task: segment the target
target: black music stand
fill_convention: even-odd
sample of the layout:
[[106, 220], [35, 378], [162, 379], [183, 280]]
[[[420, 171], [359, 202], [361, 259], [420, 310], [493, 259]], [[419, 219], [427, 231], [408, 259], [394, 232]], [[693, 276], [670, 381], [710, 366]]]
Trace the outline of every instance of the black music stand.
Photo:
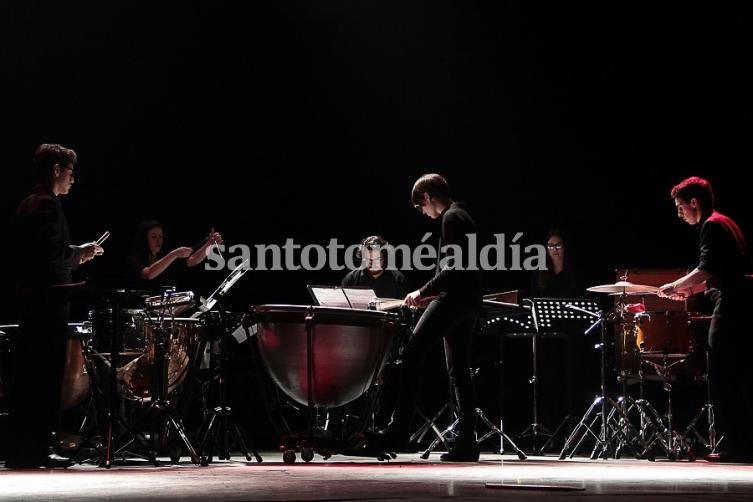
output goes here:
[[[575, 418], [567, 414], [553, 432], [546, 428], [539, 420], [538, 408], [539, 394], [539, 367], [538, 344], [544, 333], [562, 333], [565, 337], [569, 333], [582, 330], [590, 324], [590, 318], [589, 314], [572, 309], [573, 306], [591, 313], [598, 312], [599, 308], [597, 302], [588, 299], [548, 298], [535, 298], [524, 301], [531, 305], [532, 327], [532, 375], [529, 381], [532, 387], [532, 423], [524, 430], [514, 437], [519, 438], [531, 437], [531, 450], [536, 454], [542, 454]], [[537, 441], [540, 436], [548, 439], [537, 451]]]
[[204, 419], [201, 429], [201, 441], [200, 445], [201, 465], [206, 466], [211, 462], [215, 451], [219, 460], [230, 460], [230, 449], [236, 443], [248, 462], [252, 460], [251, 452], [257, 462], [261, 463], [263, 459], [253, 445], [249, 448], [240, 429], [234, 420], [232, 409], [226, 402], [226, 391], [225, 386], [227, 381], [226, 368], [227, 363], [226, 338], [231, 335], [227, 318], [227, 314], [220, 302], [216, 302], [219, 310], [202, 313], [204, 324], [208, 329], [207, 343], [213, 343], [216, 339], [219, 349], [216, 379], [218, 401], [211, 411], [205, 411]]

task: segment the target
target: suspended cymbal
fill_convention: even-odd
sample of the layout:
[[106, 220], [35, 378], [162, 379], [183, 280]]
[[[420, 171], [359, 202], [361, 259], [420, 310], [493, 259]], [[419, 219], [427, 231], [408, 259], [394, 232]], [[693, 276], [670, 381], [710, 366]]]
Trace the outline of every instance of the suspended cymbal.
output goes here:
[[630, 294], [655, 294], [660, 289], [656, 286], [642, 285], [635, 284], [625, 281], [620, 281], [614, 284], [598, 285], [587, 288], [587, 291], [603, 293]]
[[610, 296], [638, 296], [655, 295], [658, 293], [655, 291], [637, 291], [635, 292], [617, 292], [607, 294]]

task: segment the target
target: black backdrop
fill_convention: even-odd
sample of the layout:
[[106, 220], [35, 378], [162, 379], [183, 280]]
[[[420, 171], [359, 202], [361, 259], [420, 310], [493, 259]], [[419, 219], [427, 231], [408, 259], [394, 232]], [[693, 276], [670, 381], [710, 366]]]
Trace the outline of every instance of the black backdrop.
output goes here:
[[[457, 198], [470, 201], [487, 231], [509, 235], [524, 232], [521, 244], [540, 242], [547, 227], [556, 224], [570, 228], [575, 237], [572, 249], [593, 283], [612, 282], [614, 268], [693, 266], [695, 235], [675, 215], [667, 190], [677, 181], [691, 174], [709, 177], [717, 191], [718, 207], [751, 228], [747, 186], [750, 153], [752, 68], [745, 62], [751, 48], [750, 9], [742, 6], [671, 6], [650, 2], [617, 6], [594, 4], [536, 7], [510, 2], [258, 2], [246, 5], [218, 2], [201, 5], [48, 5], [21, 2], [3, 8], [3, 104], [5, 173], [0, 201], [5, 219], [28, 190], [31, 154], [39, 142], [60, 142], [79, 151], [76, 185], [64, 202], [75, 242], [93, 240], [108, 228], [112, 233], [106, 256], [78, 271], [79, 276], [118, 275], [132, 232], [142, 218], [163, 220], [172, 245], [196, 243], [213, 226], [222, 232], [228, 244], [326, 244], [332, 237], [347, 245], [378, 232], [394, 244], [417, 245], [424, 232], [437, 230], [408, 204], [411, 184], [420, 173], [436, 171], [446, 175]], [[338, 282], [343, 272], [325, 270], [317, 272], [254, 272], [243, 278], [226, 299], [236, 308], [266, 302], [305, 303], [307, 282]], [[525, 273], [495, 272], [488, 279], [488, 292], [526, 287]], [[225, 275], [219, 271], [197, 277], [196, 289], [206, 295]], [[7, 233], [2, 247], [9, 265], [24, 246]], [[417, 285], [426, 277], [414, 271], [409, 278]], [[13, 314], [4, 310], [2, 320], [12, 322]]]
[[[717, 191], [718, 209], [738, 219], [750, 236], [753, 224], [748, 188], [752, 127], [751, 7], [730, 3], [689, 5], [666, 2], [559, 4], [545, 7], [524, 2], [285, 2], [132, 3], [16, 2], [2, 6], [2, 104], [4, 169], [0, 212], [5, 223], [30, 186], [31, 156], [39, 142], [58, 142], [76, 149], [80, 157], [74, 189], [63, 201], [76, 243], [95, 239], [106, 229], [112, 232], [105, 255], [77, 271], [78, 278], [122, 274], [124, 254], [136, 224], [145, 218], [162, 220], [172, 245], [196, 243], [213, 227], [221, 231], [227, 244], [325, 244], [334, 238], [346, 246], [376, 232], [395, 244], [417, 245], [424, 233], [437, 228], [415, 212], [408, 201], [412, 181], [423, 172], [443, 172], [458, 199], [469, 201], [487, 232], [523, 235], [521, 244], [540, 242], [549, 225], [568, 227], [575, 238], [569, 250], [584, 268], [589, 284], [613, 283], [615, 267], [693, 267], [696, 258], [695, 235], [676, 215], [668, 190], [689, 174], [709, 177]], [[338, 283], [344, 272], [249, 271], [226, 297], [230, 308], [239, 311], [260, 303], [308, 303], [306, 283]], [[527, 273], [499, 271], [487, 274], [486, 292], [527, 288]], [[221, 281], [227, 271], [196, 274], [195, 289], [205, 296]], [[7, 267], [25, 247], [6, 231], [1, 246]], [[15, 322], [6, 283], [0, 322]], [[417, 287], [426, 275], [409, 271], [408, 279]]]

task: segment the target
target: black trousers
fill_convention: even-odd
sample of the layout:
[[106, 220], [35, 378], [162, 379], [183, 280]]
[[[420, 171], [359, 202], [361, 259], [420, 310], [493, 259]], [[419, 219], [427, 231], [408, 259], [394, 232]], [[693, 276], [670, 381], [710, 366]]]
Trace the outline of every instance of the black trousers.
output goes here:
[[386, 394], [395, 400], [393, 427], [402, 434], [407, 434], [420, 391], [422, 365], [427, 355], [436, 344], [443, 340], [450, 389], [454, 389], [457, 409], [460, 419], [459, 434], [473, 433], [475, 429], [475, 416], [476, 400], [471, 374], [471, 363], [474, 333], [474, 323], [479, 311], [480, 305], [454, 300], [442, 296], [432, 301], [419, 319], [403, 351], [401, 370], [393, 373], [391, 379], [387, 384], [392, 390]]
[[714, 405], [717, 437], [724, 435], [724, 442], [721, 446], [721, 450], [731, 450], [736, 453], [753, 455], [753, 440], [749, 429], [753, 427], [753, 367], [750, 360], [753, 349], [753, 330], [744, 317], [747, 307], [743, 296], [716, 299], [709, 331], [709, 376], [711, 387], [711, 400]]
[[52, 434], [58, 429], [60, 414], [60, 401], [65, 362], [68, 327], [68, 304], [41, 302], [23, 314], [17, 335], [13, 342], [12, 355], [12, 380], [9, 403], [8, 451], [7, 461], [42, 461], [50, 452]]

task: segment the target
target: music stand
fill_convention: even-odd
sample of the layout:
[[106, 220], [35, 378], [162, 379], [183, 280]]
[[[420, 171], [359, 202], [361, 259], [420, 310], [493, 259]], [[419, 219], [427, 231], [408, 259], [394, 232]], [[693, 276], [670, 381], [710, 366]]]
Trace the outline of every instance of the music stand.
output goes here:
[[[594, 301], [585, 299], [561, 298], [536, 298], [523, 300], [531, 305], [532, 331], [532, 375], [529, 381], [532, 386], [532, 423], [515, 437], [520, 438], [531, 437], [531, 448], [534, 454], [542, 454], [557, 435], [571, 419], [568, 414], [552, 434], [543, 424], [539, 423], [538, 406], [539, 391], [538, 387], [539, 377], [538, 345], [541, 337], [544, 333], [567, 333], [581, 330], [590, 323], [589, 315], [572, 309], [571, 306], [575, 306], [590, 312], [595, 312], [599, 310], [598, 304]], [[537, 451], [537, 442], [539, 435], [548, 438], [541, 449]]]

